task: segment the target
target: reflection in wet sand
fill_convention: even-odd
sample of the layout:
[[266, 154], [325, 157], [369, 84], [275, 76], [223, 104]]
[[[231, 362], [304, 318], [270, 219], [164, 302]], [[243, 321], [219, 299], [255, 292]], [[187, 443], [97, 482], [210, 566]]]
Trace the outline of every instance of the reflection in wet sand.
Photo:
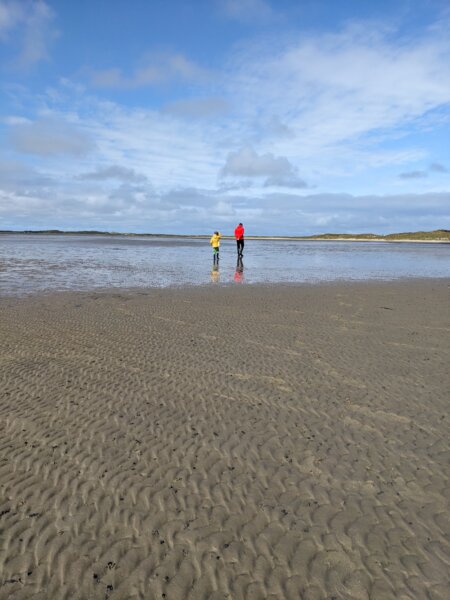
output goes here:
[[244, 279], [244, 267], [243, 260], [241, 256], [239, 256], [237, 260], [236, 268], [234, 276], [234, 281], [238, 283], [242, 283]]
[[[211, 274], [209, 245], [205, 239], [180, 239], [142, 238], [87, 235], [9, 235], [0, 235], [0, 296], [12, 296], [52, 290], [88, 290], [98, 288], [164, 287], [186, 285], [200, 285], [219, 280], [218, 269]], [[448, 277], [450, 244], [392, 244], [386, 243], [253, 240], [248, 243], [246, 258], [245, 284], [263, 283], [304, 282], [316, 283], [321, 281]], [[226, 239], [221, 242], [220, 283], [225, 284], [244, 281], [242, 262], [235, 264], [235, 241]]]
[[219, 265], [218, 261], [214, 261], [213, 264], [211, 272], [211, 282], [214, 283], [218, 283], [220, 280], [220, 276]]

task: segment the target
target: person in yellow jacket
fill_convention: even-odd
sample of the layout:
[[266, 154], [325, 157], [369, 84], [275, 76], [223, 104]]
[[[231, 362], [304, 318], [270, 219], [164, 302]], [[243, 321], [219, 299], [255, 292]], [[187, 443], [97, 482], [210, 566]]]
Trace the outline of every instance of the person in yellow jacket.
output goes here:
[[219, 253], [221, 234], [217, 231], [215, 231], [210, 240], [210, 245], [212, 246], [213, 252], [213, 262], [215, 263], [219, 261]]

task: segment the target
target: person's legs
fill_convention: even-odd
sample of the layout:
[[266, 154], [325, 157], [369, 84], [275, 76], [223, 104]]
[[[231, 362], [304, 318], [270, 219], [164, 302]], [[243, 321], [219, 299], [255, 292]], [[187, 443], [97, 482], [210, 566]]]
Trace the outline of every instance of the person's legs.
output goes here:
[[237, 240], [237, 248], [238, 256], [242, 256], [243, 252], [244, 245], [244, 241], [242, 238], [241, 240]]
[[240, 240], [236, 240], [237, 248], [237, 253], [239, 257], [240, 251]]

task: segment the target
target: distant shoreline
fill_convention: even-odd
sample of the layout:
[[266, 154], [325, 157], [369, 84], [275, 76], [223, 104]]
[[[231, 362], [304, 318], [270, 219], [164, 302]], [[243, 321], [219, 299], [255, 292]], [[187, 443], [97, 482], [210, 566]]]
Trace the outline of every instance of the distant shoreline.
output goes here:
[[[408, 243], [450, 243], [450, 230], [436, 230], [429, 232], [408, 232], [383, 235], [373, 234], [323, 234], [312, 236], [246, 236], [246, 240], [289, 241], [329, 241], [334, 242], [338, 241], [357, 242], [380, 242], [395, 243], [399, 242]], [[59, 236], [82, 235], [93, 235], [111, 237], [165, 238], [186, 239], [209, 239], [209, 234], [173, 234], [109, 232], [92, 230], [71, 231], [53, 230], [23, 230], [19, 231], [7, 230], [0, 230], [0, 235], [52, 235]], [[229, 239], [234, 239], [233, 236], [222, 236], [224, 240]]]

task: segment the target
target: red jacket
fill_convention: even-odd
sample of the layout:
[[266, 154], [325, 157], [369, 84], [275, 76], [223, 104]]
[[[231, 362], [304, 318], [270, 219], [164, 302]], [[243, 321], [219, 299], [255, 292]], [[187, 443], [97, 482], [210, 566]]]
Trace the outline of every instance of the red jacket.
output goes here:
[[234, 232], [236, 240], [240, 240], [244, 238], [244, 227], [238, 225], [235, 230]]

